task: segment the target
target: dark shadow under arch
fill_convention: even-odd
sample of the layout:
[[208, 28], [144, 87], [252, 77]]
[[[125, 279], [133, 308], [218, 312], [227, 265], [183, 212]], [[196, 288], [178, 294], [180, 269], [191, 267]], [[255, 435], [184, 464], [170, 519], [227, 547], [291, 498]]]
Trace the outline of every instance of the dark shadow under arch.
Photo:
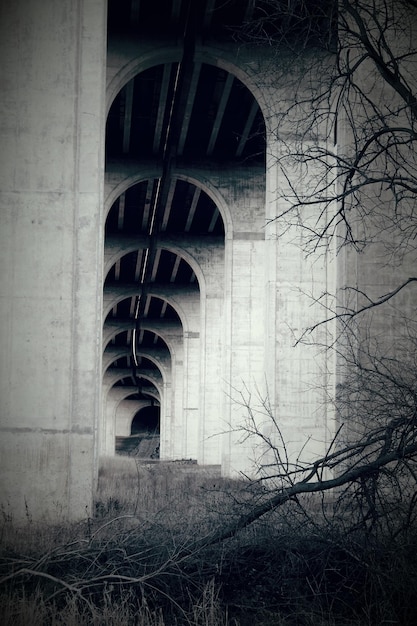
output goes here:
[[145, 434], [159, 434], [160, 430], [160, 406], [152, 404], [148, 406], [141, 408], [135, 415], [132, 421], [131, 428], [131, 435]]

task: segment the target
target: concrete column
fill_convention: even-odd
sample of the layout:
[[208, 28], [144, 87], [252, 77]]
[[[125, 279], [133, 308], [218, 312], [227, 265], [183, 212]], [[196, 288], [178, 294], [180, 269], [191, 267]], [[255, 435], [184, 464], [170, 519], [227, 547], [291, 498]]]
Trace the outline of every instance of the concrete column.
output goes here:
[[[289, 227], [290, 220], [275, 218], [290, 207], [285, 201], [293, 192], [288, 186], [288, 179], [281, 174], [279, 145], [270, 138], [270, 161], [267, 168], [266, 227], [267, 260], [265, 268], [266, 335], [265, 368], [269, 400], [273, 412], [277, 419], [281, 434], [274, 435], [275, 428], [270, 423], [270, 430], [265, 431], [280, 445], [282, 436], [288, 456], [294, 462], [302, 451], [301, 460], [309, 460], [324, 453], [334, 430], [333, 404], [327, 401], [333, 397], [334, 376], [334, 355], [324, 347], [332, 342], [333, 323], [324, 324], [313, 334], [302, 335], [308, 328], [319, 322], [325, 321], [329, 317], [335, 286], [335, 262], [332, 245], [310, 254], [306, 253], [306, 237], [311, 236], [308, 227], [310, 221], [317, 226], [317, 213], [314, 207], [308, 212], [307, 208], [302, 209], [303, 227], [293, 225]], [[308, 186], [310, 177], [314, 180], [314, 163], [309, 163], [308, 174], [300, 167], [291, 172], [288, 164], [286, 170], [301, 197]]]
[[3, 270], [0, 291], [1, 338], [0, 376], [1, 418], [1, 461], [0, 500], [8, 513], [20, 520], [28, 512], [33, 519], [65, 517], [79, 519], [90, 513], [95, 480], [94, 443], [99, 404], [97, 385], [100, 368], [100, 346], [97, 320], [101, 317], [101, 244], [97, 235], [102, 231], [101, 216], [103, 175], [104, 99], [106, 24], [106, 5], [100, 0], [17, 0], [11, 3], [1, 3], [0, 28], [1, 118], [0, 208], [2, 217], [0, 252]]
[[[197, 287], [192, 287], [179, 291], [173, 286], [160, 286], [156, 284], [151, 286], [150, 295], [164, 299], [172, 305], [179, 315], [183, 328], [183, 369], [184, 373], [183, 384], [183, 415], [171, 415], [172, 423], [167, 423], [164, 432], [162, 422], [161, 427], [161, 458], [189, 458], [196, 459], [198, 451], [198, 426], [199, 404], [200, 373], [200, 293]], [[170, 431], [171, 439], [169, 445], [167, 437]], [[162, 445], [163, 438], [165, 441], [165, 449]], [[163, 456], [169, 454], [173, 456]]]
[[222, 421], [222, 411], [224, 397], [223, 364], [224, 348], [223, 343], [224, 305], [224, 243], [220, 242], [216, 247], [212, 246], [201, 250], [196, 256], [203, 273], [205, 282], [204, 292], [201, 297], [201, 331], [202, 335], [201, 362], [200, 406], [199, 425], [199, 450], [197, 460], [201, 465], [221, 464], [222, 433], [225, 427]]
[[[369, 305], [371, 300], [375, 302], [397, 289], [416, 274], [415, 217], [415, 193], [406, 191], [409, 181], [414, 180], [417, 166], [416, 153], [408, 142], [414, 131], [411, 112], [412, 103], [406, 103], [403, 95], [385, 79], [380, 77], [378, 68], [372, 58], [367, 57], [355, 71], [353, 77], [354, 83], [367, 97], [366, 103], [359, 98], [354, 102], [347, 102], [338, 119], [338, 155], [353, 162], [362, 146], [357, 137], [362, 137], [363, 143], [379, 130], [396, 129], [397, 133], [385, 137], [385, 148], [380, 149], [376, 143], [371, 143], [367, 152], [372, 155], [372, 167], [362, 160], [358, 164], [359, 175], [352, 180], [352, 184], [362, 184], [370, 171], [374, 180], [382, 182], [357, 189], [356, 196], [360, 201], [347, 213], [353, 237], [360, 242], [360, 252], [352, 246], [345, 247], [339, 254], [338, 275], [338, 304], [343, 308], [352, 307], [356, 309]], [[357, 349], [364, 355], [367, 349], [374, 355], [399, 359], [406, 367], [407, 360], [414, 369], [415, 352], [416, 290], [415, 283], [411, 283], [386, 303], [357, 318]], [[417, 21], [412, 6], [406, 18], [402, 3], [393, 2], [389, 8], [380, 0], [376, 0], [376, 17], [362, 12], [361, 17], [370, 29], [375, 27], [375, 23], [383, 23], [389, 10], [388, 26], [384, 34], [388, 51], [399, 61], [399, 78], [414, 95], [417, 91], [417, 62], [415, 54], [410, 54], [410, 42], [415, 42], [417, 37]], [[370, 114], [367, 102], [372, 102], [380, 116], [375, 128], [369, 130]], [[357, 42], [356, 54], [363, 54], [363, 47]], [[342, 33], [348, 41], [343, 43], [353, 47], [348, 34]], [[344, 235], [342, 226], [339, 234]]]
[[121, 403], [129, 393], [132, 394], [136, 392], [136, 387], [117, 386], [111, 388], [108, 394], [105, 407], [106, 409], [106, 448], [101, 452], [105, 456], [114, 456], [115, 452], [116, 438], [117, 429], [116, 422], [116, 416], [117, 410]]
[[235, 475], [241, 471], [246, 473], [251, 471], [253, 461], [252, 442], [242, 443], [242, 433], [237, 430], [243, 424], [246, 412], [240, 403], [240, 392], [246, 397], [248, 392], [252, 393], [252, 397], [255, 402], [258, 393], [263, 394], [265, 377], [264, 366], [264, 301], [265, 255], [264, 227], [265, 223], [265, 184], [263, 173], [255, 171], [228, 183], [229, 191], [224, 190], [225, 197], [229, 199], [229, 205], [233, 221], [233, 228], [226, 234], [225, 251], [224, 342], [225, 349], [223, 367], [223, 403], [222, 419], [224, 430], [229, 432], [223, 436], [222, 471], [225, 475]]
[[170, 351], [172, 368], [171, 373], [171, 418], [165, 427], [167, 431], [165, 443], [165, 454], [170, 458], [176, 459], [183, 458], [183, 447], [182, 424], [184, 392], [184, 363], [183, 332], [180, 324], [175, 322], [170, 322], [166, 320], [145, 320], [141, 324], [142, 329], [154, 332], [161, 336], [166, 342]]
[[227, 263], [230, 273], [226, 294], [227, 321], [226, 332], [226, 362], [228, 370], [225, 375], [228, 385], [228, 393], [225, 397], [225, 427], [230, 431], [225, 441], [226, 446], [223, 452], [222, 471], [227, 475], [235, 475], [241, 471], [249, 474], [253, 468], [253, 441], [243, 442], [242, 432], [237, 429], [244, 424], [247, 412], [241, 403], [243, 399], [248, 400], [251, 393], [251, 405], [254, 410], [259, 406], [258, 394], [263, 395], [265, 375], [264, 368], [264, 258], [265, 244], [262, 233], [235, 233], [236, 238], [226, 242], [226, 259], [230, 258], [232, 263]]

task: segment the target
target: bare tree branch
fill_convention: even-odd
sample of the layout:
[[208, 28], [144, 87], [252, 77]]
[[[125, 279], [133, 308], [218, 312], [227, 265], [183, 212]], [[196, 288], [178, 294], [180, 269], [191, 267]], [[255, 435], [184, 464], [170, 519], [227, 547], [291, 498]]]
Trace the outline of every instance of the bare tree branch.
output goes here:
[[317, 474], [317, 469], [320, 465], [315, 466], [307, 478], [276, 492], [261, 504], [253, 508], [227, 529], [222, 530], [209, 540], [208, 545], [219, 542], [232, 537], [245, 528], [268, 513], [301, 494], [315, 493], [333, 490], [369, 476], [394, 462], [399, 460], [403, 461], [414, 458], [417, 453], [417, 443], [410, 443], [409, 445], [379, 456], [374, 460], [359, 465], [344, 472], [332, 479], [310, 482], [311, 477]]
[[352, 320], [361, 314], [386, 303], [396, 296], [401, 291], [410, 284], [417, 281], [417, 277], [410, 277], [392, 291], [381, 296], [376, 300], [372, 300], [367, 294], [357, 288], [351, 287], [343, 288], [347, 290], [353, 291], [362, 296], [369, 302], [365, 305], [359, 308], [336, 313], [326, 319], [320, 321], [305, 330], [302, 336], [296, 341], [296, 345], [302, 341], [306, 334], [310, 334], [319, 327], [333, 320], [341, 320], [345, 322], [348, 320]]

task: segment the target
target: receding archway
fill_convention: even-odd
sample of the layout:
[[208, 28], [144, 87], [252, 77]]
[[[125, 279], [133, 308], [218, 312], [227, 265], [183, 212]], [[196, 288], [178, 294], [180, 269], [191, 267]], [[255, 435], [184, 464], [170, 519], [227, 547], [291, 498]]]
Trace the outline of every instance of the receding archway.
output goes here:
[[135, 415], [131, 424], [131, 435], [148, 434], [160, 434], [160, 407], [152, 403], [150, 405], [140, 409]]
[[[131, 421], [130, 428], [130, 434], [127, 436], [116, 436], [116, 454], [128, 456], [133, 456], [137, 458], [151, 460], [159, 459], [160, 453], [160, 406], [151, 399], [150, 403], [139, 408]], [[128, 398], [124, 403], [129, 404]]]
[[[219, 459], [220, 445], [208, 444], [218, 415], [222, 414], [219, 384], [228, 361], [223, 356], [224, 336], [223, 324], [227, 324], [231, 274], [226, 274], [226, 267], [237, 241], [246, 241], [256, 216], [263, 214], [262, 198], [241, 211], [246, 224], [232, 222], [232, 209], [257, 182], [251, 179], [265, 174], [265, 125], [261, 109], [252, 92], [241, 78], [207, 57], [196, 56], [194, 65], [182, 64], [178, 53], [144, 63], [138, 58], [137, 72], [119, 82], [119, 90], [111, 97], [106, 126], [106, 194], [104, 312], [105, 358], [123, 342], [126, 346], [126, 366], [131, 367], [133, 380], [139, 381], [144, 363], [143, 344], [151, 332], [156, 347], [160, 337], [165, 337], [171, 354], [170, 364], [161, 364], [164, 374], [160, 416], [161, 452], [162, 458], [197, 458], [204, 462]], [[241, 237], [233, 238], [234, 229], [244, 231]], [[172, 308], [177, 314], [176, 320], [167, 317]], [[152, 355], [155, 346], [149, 345], [145, 354]], [[154, 305], [164, 302], [161, 310]]]

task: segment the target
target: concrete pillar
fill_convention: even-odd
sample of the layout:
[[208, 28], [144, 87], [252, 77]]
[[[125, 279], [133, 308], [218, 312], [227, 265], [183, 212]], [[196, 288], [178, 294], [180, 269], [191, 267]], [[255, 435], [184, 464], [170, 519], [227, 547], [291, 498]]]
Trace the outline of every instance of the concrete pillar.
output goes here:
[[247, 398], [247, 392], [252, 393], [253, 400], [257, 403], [256, 396], [264, 393], [265, 372], [264, 367], [264, 298], [265, 252], [264, 230], [265, 220], [265, 181], [263, 173], [257, 169], [252, 172], [245, 172], [245, 176], [235, 178], [227, 181], [228, 191], [222, 191], [228, 200], [234, 227], [226, 234], [225, 263], [224, 376], [224, 400], [222, 420], [225, 428], [228, 432], [224, 437], [223, 445], [222, 472], [226, 475], [235, 475], [241, 472], [250, 473], [253, 467], [252, 441], [242, 442], [242, 433], [238, 430], [244, 422], [247, 413], [245, 408], [241, 406], [241, 392]]
[[[338, 155], [353, 162], [365, 142], [380, 130], [394, 129], [392, 134], [385, 134], [382, 149], [377, 142], [370, 142], [366, 154], [372, 157], [372, 167], [363, 159], [358, 161], [358, 176], [352, 179], [352, 184], [363, 184], [370, 172], [375, 183], [360, 187], [355, 195], [359, 200], [348, 213], [349, 224], [352, 228], [352, 237], [359, 241], [359, 250], [347, 245], [339, 254], [338, 275], [338, 302], [341, 307], [361, 308], [395, 290], [416, 274], [415, 224], [415, 195], [408, 186], [415, 178], [417, 163], [415, 150], [409, 142], [414, 133], [411, 109], [412, 105], [386, 78], [382, 78], [374, 59], [369, 56], [355, 70], [353, 78], [357, 91], [366, 94], [366, 100], [360, 98], [346, 103], [338, 118]], [[399, 358], [405, 370], [407, 360], [414, 369], [415, 337], [415, 282], [401, 290], [388, 302], [357, 318], [357, 347], [363, 358], [368, 348], [375, 355]], [[415, 54], [410, 54], [410, 42], [415, 42], [417, 35], [417, 20], [411, 7], [406, 17], [402, 3], [394, 1], [388, 8], [382, 1], [377, 0], [375, 13], [361, 12], [361, 18], [370, 30], [387, 19], [387, 26], [384, 33], [387, 49], [398, 62], [400, 82], [414, 95], [417, 91], [417, 63]], [[342, 43], [353, 49], [352, 43], [358, 47], [354, 54], [363, 54], [363, 46], [344, 32]], [[380, 117], [371, 132], [369, 128], [371, 117], [369, 101], [373, 104]], [[343, 226], [339, 234], [344, 237]]]
[[103, 169], [106, 4], [98, 0], [86, 0], [81, 3], [74, 0], [17, 0], [12, 3], [1, 3], [0, 28], [1, 118], [0, 210], [2, 217], [0, 252], [3, 270], [0, 291], [1, 338], [0, 376], [1, 418], [1, 459], [0, 500], [6, 511], [19, 520], [28, 512], [32, 519], [65, 517], [79, 519], [90, 513], [95, 479], [94, 444], [99, 404], [96, 383], [100, 368], [100, 345], [97, 321], [100, 317], [102, 249], [100, 243]]
[[[167, 298], [180, 315], [183, 326], [183, 370], [184, 374], [182, 391], [183, 395], [183, 415], [172, 415], [171, 434], [172, 458], [177, 458], [197, 459], [198, 451], [199, 394], [200, 390], [200, 352], [201, 348], [200, 331], [200, 294], [198, 290], [191, 289], [189, 293], [181, 292], [167, 294]], [[163, 293], [165, 289], [159, 288], [156, 292], [155, 288], [153, 293]], [[161, 458], [165, 458], [162, 454], [162, 445], [161, 448]]]
[[[267, 166], [266, 226], [265, 307], [266, 323], [265, 368], [270, 406], [277, 419], [280, 431], [273, 440], [282, 447], [282, 454], [294, 462], [299, 458], [306, 461], [324, 454], [334, 431], [334, 353], [325, 350], [334, 337], [334, 324], [329, 322], [320, 326], [314, 334], [302, 334], [310, 327], [331, 317], [336, 281], [334, 249], [331, 244], [308, 254], [306, 240], [310, 236], [309, 223], [317, 225], [317, 209], [302, 208], [302, 226], [288, 225], [293, 219], [275, 219], [289, 208], [293, 192], [290, 188], [286, 176], [282, 175], [280, 146], [269, 136], [269, 162]], [[286, 171], [301, 197], [308, 189], [309, 181], [315, 179], [314, 163], [309, 163], [308, 172], [296, 164], [292, 172], [287, 162]], [[266, 432], [272, 436], [275, 429], [271, 426], [272, 430]]]
[[251, 405], [254, 410], [259, 404], [258, 394], [263, 395], [265, 375], [264, 368], [264, 257], [265, 244], [262, 233], [234, 233], [235, 238], [226, 242], [226, 259], [233, 261], [227, 264], [230, 272], [230, 278], [226, 292], [227, 323], [226, 332], [226, 361], [228, 370], [225, 375], [228, 385], [228, 392], [225, 396], [225, 428], [229, 430], [224, 451], [222, 470], [226, 475], [234, 475], [241, 471], [251, 473], [253, 466], [253, 442], [248, 440], [244, 442], [240, 428], [244, 423], [248, 412], [241, 403], [251, 395]]
[[171, 418], [165, 426], [167, 430], [165, 445], [165, 453], [170, 458], [178, 459], [184, 458], [183, 453], [182, 420], [183, 413], [184, 387], [184, 363], [183, 332], [180, 324], [166, 320], [148, 320], [144, 319], [141, 325], [142, 329], [154, 332], [163, 338], [168, 346], [170, 353], [172, 367], [171, 372]]
[[[184, 247], [197, 265], [200, 282], [200, 334], [199, 340], [200, 350], [200, 376], [199, 387], [198, 412], [195, 417], [198, 422], [198, 436], [197, 460], [199, 464], [221, 464], [221, 433], [223, 429], [221, 422], [221, 414], [223, 402], [223, 345], [222, 341], [224, 317], [223, 313], [224, 293], [224, 241], [222, 237], [216, 237], [210, 238], [205, 236], [189, 242], [185, 241]], [[192, 370], [186, 377], [190, 384], [193, 377]]]
[[224, 348], [223, 343], [224, 303], [224, 247], [223, 245], [207, 258], [207, 269], [203, 269], [206, 279], [206, 288], [201, 303], [202, 314], [201, 325], [202, 334], [200, 403], [199, 430], [199, 451], [197, 459], [200, 464], [212, 465], [221, 463], [222, 433], [224, 429], [222, 418], [224, 387], [224, 381], [222, 381]]

